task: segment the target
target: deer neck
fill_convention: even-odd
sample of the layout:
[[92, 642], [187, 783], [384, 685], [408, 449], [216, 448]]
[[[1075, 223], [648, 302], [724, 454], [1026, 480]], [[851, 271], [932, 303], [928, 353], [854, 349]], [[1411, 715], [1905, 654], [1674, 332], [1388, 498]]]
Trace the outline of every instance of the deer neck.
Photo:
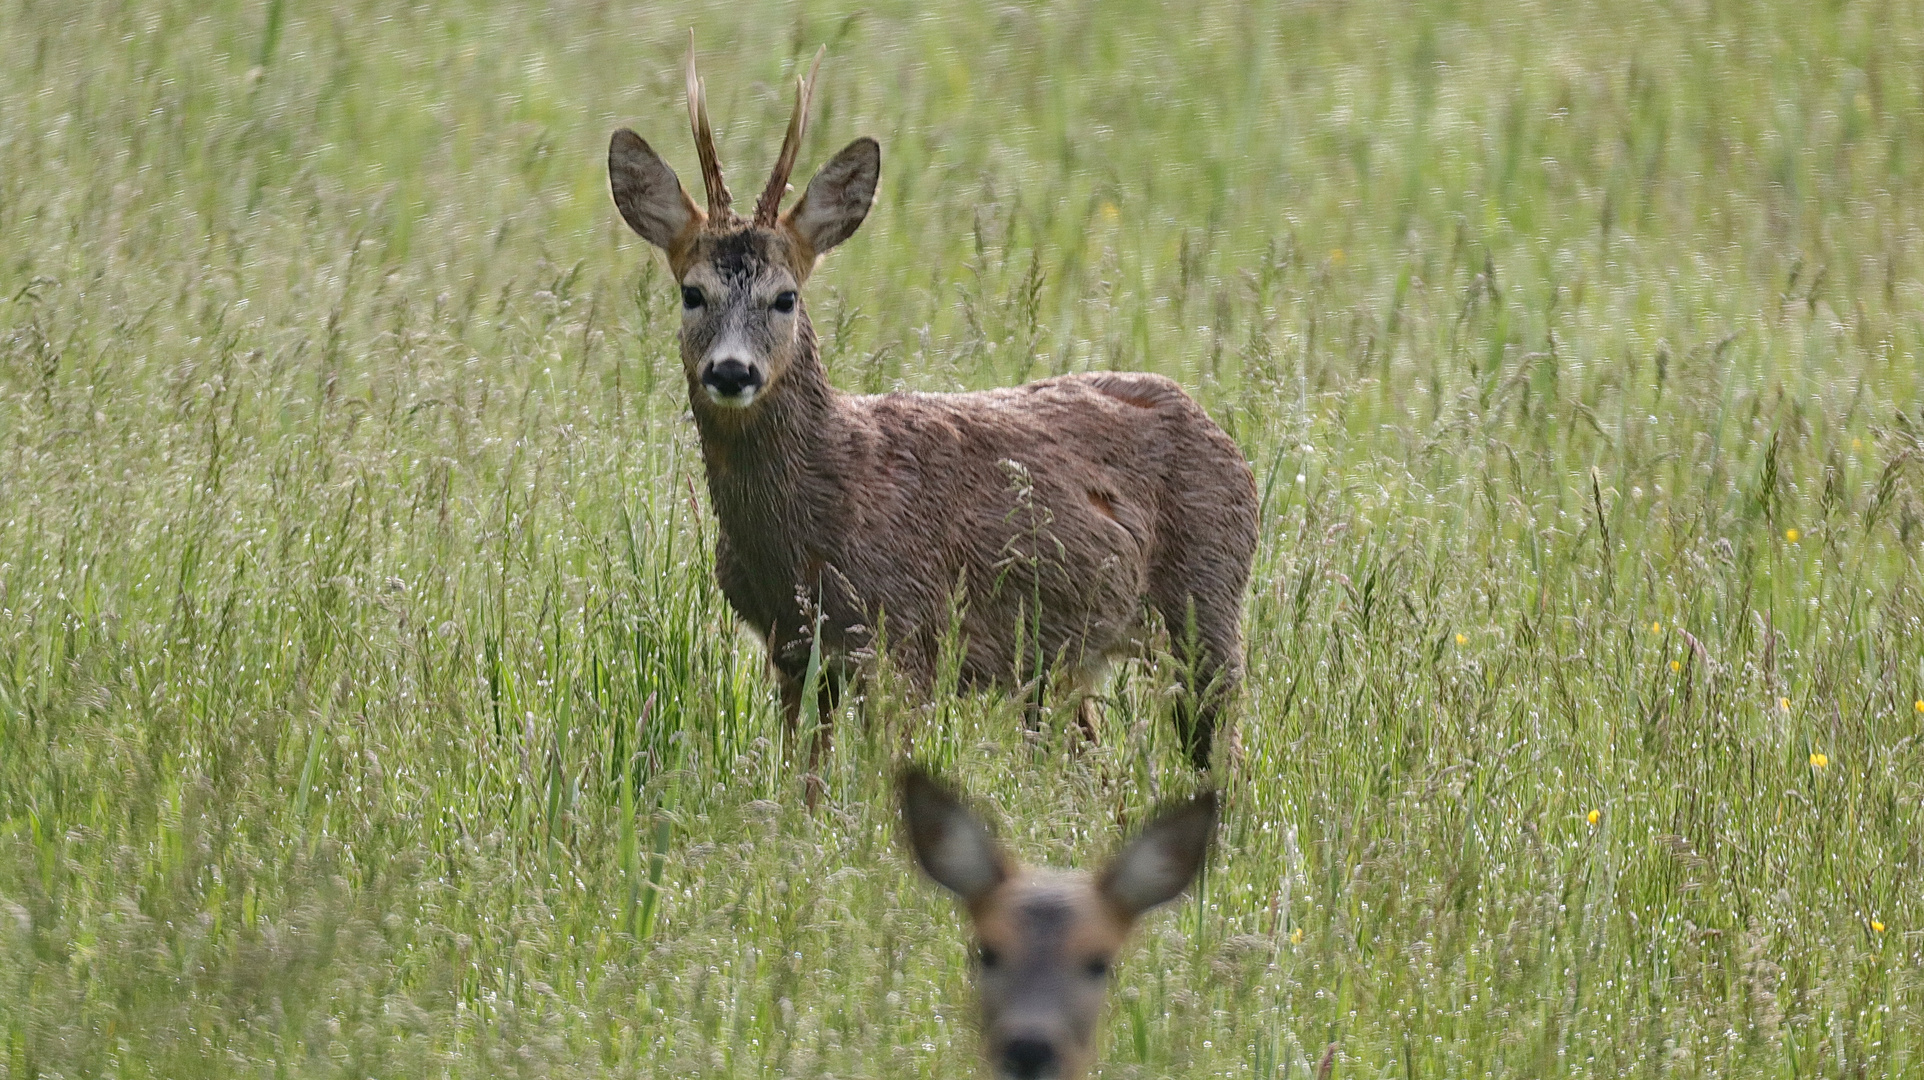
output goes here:
[[798, 582], [805, 563], [822, 555], [810, 549], [812, 539], [822, 536], [821, 519], [836, 504], [841, 478], [835, 455], [838, 433], [834, 391], [826, 379], [814, 334], [804, 312], [794, 359], [761, 400], [748, 410], [722, 409], [709, 402], [699, 386], [691, 385], [690, 401], [699, 433], [710, 493], [719, 523], [736, 554], [787, 582]]

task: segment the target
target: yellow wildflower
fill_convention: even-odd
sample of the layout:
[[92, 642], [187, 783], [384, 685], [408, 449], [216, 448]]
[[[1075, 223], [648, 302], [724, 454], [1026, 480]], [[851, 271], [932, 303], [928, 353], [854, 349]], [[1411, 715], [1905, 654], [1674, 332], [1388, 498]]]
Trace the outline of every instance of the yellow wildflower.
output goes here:
[[1801, 535], [1800, 531], [1795, 528], [1790, 528], [1785, 530], [1785, 537], [1788, 542], [1793, 544], [1798, 543]]
[[1789, 712], [1791, 707], [1790, 699], [1787, 697], [1779, 697], [1779, 703], [1780, 711]]
[[1829, 762], [1827, 755], [1821, 752], [1813, 752], [1809, 757], [1809, 763], [1812, 768], [1821, 769], [1828, 767]]
[[1670, 668], [1673, 672], [1677, 672], [1681, 670], [1681, 662], [1673, 659], [1670, 663]]
[[1914, 702], [1914, 710], [1920, 714], [1924, 714], [1924, 698], [1920, 698]]
[[1881, 934], [1885, 931], [1886, 927], [1882, 922], [1876, 919], [1872, 919], [1870, 925], [1874, 932]]
[[[1463, 645], [1467, 643], [1467, 636], [1462, 633], [1456, 633], [1455, 638], [1456, 644]], [[1924, 702], [1920, 702], [1920, 706], [1924, 706]]]
[[1301, 927], [1297, 927], [1292, 932], [1290, 936], [1290, 942], [1294, 945], [1298, 945], [1302, 943], [1304, 936], [1303, 931]]
[[1650, 632], [1653, 634], [1660, 634], [1662, 631], [1661, 623], [1658, 621], [1653, 621], [1650, 627]]
[[1587, 813], [1587, 821], [1591, 826], [1595, 826], [1599, 823], [1601, 815], [1599, 810], [1593, 809]]

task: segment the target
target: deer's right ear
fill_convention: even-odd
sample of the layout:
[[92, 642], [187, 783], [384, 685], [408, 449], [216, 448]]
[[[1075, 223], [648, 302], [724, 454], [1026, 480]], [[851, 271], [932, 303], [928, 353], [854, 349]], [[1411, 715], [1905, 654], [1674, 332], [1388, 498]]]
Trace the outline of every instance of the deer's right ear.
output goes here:
[[982, 822], [950, 790], [918, 767], [904, 772], [900, 784], [903, 813], [911, 844], [922, 867], [935, 881], [957, 894], [966, 903], [973, 904], [1008, 877], [1008, 864]]
[[632, 131], [624, 128], [615, 132], [610, 141], [608, 164], [613, 198], [623, 218], [635, 232], [654, 245], [666, 250], [692, 225], [703, 219], [703, 214], [682, 187], [675, 173], [647, 143]]

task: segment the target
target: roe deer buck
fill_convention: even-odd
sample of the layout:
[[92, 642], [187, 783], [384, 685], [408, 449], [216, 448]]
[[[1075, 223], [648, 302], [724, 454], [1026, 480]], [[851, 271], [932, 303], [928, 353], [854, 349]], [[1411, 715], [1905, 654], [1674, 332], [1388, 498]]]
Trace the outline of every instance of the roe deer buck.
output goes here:
[[[1146, 599], [1160, 613], [1183, 656], [1186, 686], [1175, 723], [1196, 767], [1207, 769], [1217, 714], [1240, 676], [1240, 607], [1256, 540], [1256, 495], [1251, 471], [1236, 445], [1172, 380], [1153, 374], [1086, 373], [985, 392], [849, 395], [829, 386], [800, 291], [821, 257], [855, 233], [873, 202], [881, 163], [878, 143], [859, 137], [827, 162], [785, 213], [779, 207], [801, 143], [820, 54], [797, 87], [797, 99], [776, 164], [749, 221], [736, 215], [718, 163], [691, 37], [686, 76], [690, 119], [707, 194], [707, 210], [698, 209], [670, 166], [632, 130], [614, 132], [608, 161], [614, 202], [633, 231], [665, 251], [682, 296], [681, 356], [719, 532], [715, 556], [719, 584], [736, 613], [765, 639], [791, 733], [798, 722], [811, 650], [823, 659], [818, 702], [824, 719], [884, 617], [891, 656], [915, 686], [931, 688], [953, 609], [960, 619], [962, 683], [1023, 685], [1061, 667], [1086, 689], [1110, 657], [1133, 646]], [[1092, 704], [1084, 697], [1078, 717], [1093, 738]], [[825, 724], [811, 758], [819, 761], [829, 734]]]
[[926, 873], [965, 902], [976, 937], [975, 977], [978, 987], [984, 1053], [998, 1076], [1023, 1080], [1079, 1077], [1094, 1058], [1094, 1028], [1118, 950], [1141, 912], [1176, 898], [1201, 868], [1216, 827], [1217, 807], [1213, 791], [1164, 810], [1096, 874], [1018, 866], [996, 844], [982, 823], [955, 794], [925, 772], [912, 768], [900, 780], [903, 812], [913, 850]]

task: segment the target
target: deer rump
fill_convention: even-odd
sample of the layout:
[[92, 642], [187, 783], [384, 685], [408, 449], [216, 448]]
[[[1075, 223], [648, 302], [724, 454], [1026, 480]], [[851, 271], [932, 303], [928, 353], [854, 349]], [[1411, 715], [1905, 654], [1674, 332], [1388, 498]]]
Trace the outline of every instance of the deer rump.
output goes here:
[[[843, 669], [848, 653], [872, 647], [878, 626], [886, 635], [890, 658], [919, 688], [930, 688], [944, 636], [960, 622], [960, 681], [964, 686], [1013, 685], [1060, 666], [1084, 682], [1137, 641], [1146, 603], [1159, 611], [1174, 638], [1193, 633], [1207, 666], [1233, 678], [1240, 652], [1237, 622], [1256, 537], [1254, 478], [1237, 446], [1176, 383], [1159, 375], [1107, 372], [1060, 376], [1016, 387], [975, 392], [832, 396], [834, 441], [810, 467], [788, 477], [790, 514], [799, 504], [812, 521], [733, 529], [755, 518], [757, 470], [710, 458], [710, 480], [722, 524], [716, 555], [719, 584], [739, 616], [766, 636], [773, 665], [791, 679], [804, 672], [818, 617], [824, 654]], [[800, 571], [786, 582], [768, 571], [784, 564]]]

